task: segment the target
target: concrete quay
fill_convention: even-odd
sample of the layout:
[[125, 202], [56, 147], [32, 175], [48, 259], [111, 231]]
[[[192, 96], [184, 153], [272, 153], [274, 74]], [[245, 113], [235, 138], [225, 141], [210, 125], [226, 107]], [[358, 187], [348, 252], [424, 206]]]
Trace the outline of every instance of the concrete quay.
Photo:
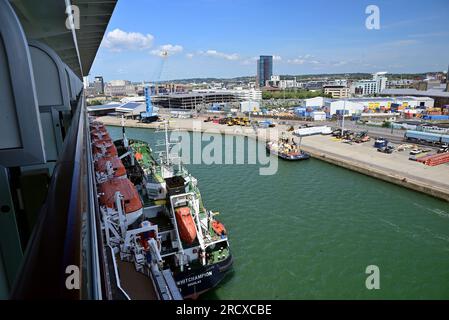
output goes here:
[[[302, 149], [310, 154], [314, 158], [351, 170], [385, 181], [399, 185], [449, 202], [449, 164], [432, 167], [426, 166], [417, 162], [408, 160], [409, 156], [408, 151], [398, 152], [391, 154], [380, 153], [373, 146], [373, 141], [362, 144], [349, 144], [343, 143], [329, 136], [311, 136], [302, 138], [301, 145]], [[176, 129], [190, 131], [206, 131], [210, 133], [215, 133], [247, 136], [252, 139], [258, 137], [263, 141], [269, 139], [270, 134], [285, 132], [288, 126], [279, 125], [271, 129], [257, 129], [234, 127], [203, 122], [203, 118], [196, 119], [173, 119], [170, 123], [170, 129]], [[162, 123], [154, 123], [148, 124], [140, 123], [136, 120], [126, 120], [126, 127], [147, 128], [159, 128]], [[112, 117], [101, 117], [97, 119], [108, 125], [121, 126], [121, 119]], [[287, 134], [298, 142], [300, 138]]]

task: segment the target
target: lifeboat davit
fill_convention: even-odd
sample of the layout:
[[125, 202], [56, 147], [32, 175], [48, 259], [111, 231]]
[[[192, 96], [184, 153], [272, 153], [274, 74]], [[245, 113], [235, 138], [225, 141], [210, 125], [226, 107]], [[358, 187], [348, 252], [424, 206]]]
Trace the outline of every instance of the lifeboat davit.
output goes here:
[[226, 235], [226, 230], [224, 226], [221, 222], [215, 220], [215, 221], [212, 222], [212, 227], [214, 231], [215, 232], [219, 235]]
[[115, 146], [112, 142], [107, 142], [103, 141], [101, 142], [96, 142], [93, 144], [92, 151], [94, 155], [99, 154], [108, 157], [116, 157], [119, 155]]
[[182, 241], [189, 245], [193, 243], [197, 236], [196, 231], [195, 224], [192, 216], [190, 212], [190, 207], [181, 207], [176, 209], [175, 208], [176, 219], [180, 236]]
[[100, 172], [103, 173], [108, 174], [108, 162], [110, 163], [114, 172], [114, 177], [126, 177], [126, 170], [122, 162], [119, 158], [115, 156], [116, 157], [105, 157], [98, 159], [96, 163], [95, 164], [95, 170], [100, 173]]
[[[147, 232], [140, 233], [139, 236], [140, 236], [139, 241], [141, 245], [144, 249], [146, 251], [148, 251], [149, 247], [148, 241], [152, 238], [156, 240], [156, 236], [155, 231], [145, 231]], [[143, 221], [140, 225], [140, 227], [145, 227], [153, 225], [148, 221]]]
[[106, 130], [105, 132], [101, 131], [93, 131], [95, 132], [91, 132], [91, 138], [94, 143], [97, 142], [105, 141], [108, 142], [112, 142], [112, 140], [108, 132]]
[[107, 131], [105, 126], [103, 125], [105, 124], [95, 124], [90, 126], [90, 132], [95, 131], [101, 131], [105, 132]]
[[138, 193], [135, 187], [129, 179], [114, 178], [103, 183], [99, 185], [100, 198], [99, 199], [100, 204], [109, 208], [115, 209], [115, 196], [116, 192], [120, 192], [123, 197], [123, 205], [124, 209], [127, 219], [127, 225], [134, 223], [143, 213], [143, 207]]
[[109, 135], [106, 129], [91, 129], [90, 134], [92, 139], [101, 138], [105, 136], [109, 136]]

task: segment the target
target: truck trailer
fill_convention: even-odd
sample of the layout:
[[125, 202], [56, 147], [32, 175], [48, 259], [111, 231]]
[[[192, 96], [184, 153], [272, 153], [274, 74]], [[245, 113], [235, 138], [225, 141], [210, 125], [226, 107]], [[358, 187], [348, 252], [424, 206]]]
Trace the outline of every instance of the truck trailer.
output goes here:
[[438, 133], [423, 132], [417, 131], [407, 130], [404, 136], [405, 140], [412, 142], [423, 144], [439, 145], [448, 144], [449, 142], [449, 135], [437, 134]]

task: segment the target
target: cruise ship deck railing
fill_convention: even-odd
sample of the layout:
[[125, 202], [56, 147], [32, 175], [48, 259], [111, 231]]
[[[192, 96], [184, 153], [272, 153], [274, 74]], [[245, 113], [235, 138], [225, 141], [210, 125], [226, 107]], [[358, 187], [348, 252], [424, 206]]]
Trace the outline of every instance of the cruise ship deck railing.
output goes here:
[[107, 298], [108, 294], [105, 283], [105, 269], [102, 263], [104, 251], [97, 249], [102, 248], [98, 218], [95, 214], [94, 203], [96, 199], [92, 195], [91, 169], [86, 148], [91, 148], [88, 144], [88, 127], [83, 95], [78, 100], [77, 108], [74, 113], [71, 126], [64, 142], [62, 153], [56, 165], [48, 190], [47, 198], [42, 208], [27, 248], [21, 269], [14, 286], [11, 298], [16, 299], [96, 299]]

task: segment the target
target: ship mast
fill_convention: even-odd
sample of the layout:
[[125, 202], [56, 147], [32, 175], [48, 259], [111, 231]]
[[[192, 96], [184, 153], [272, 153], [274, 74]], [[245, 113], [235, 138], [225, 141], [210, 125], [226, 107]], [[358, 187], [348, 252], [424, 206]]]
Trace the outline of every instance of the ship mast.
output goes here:
[[171, 160], [170, 162], [169, 151], [169, 146], [168, 129], [169, 121], [168, 119], [165, 123], [165, 138], [166, 156], [166, 164], [169, 165], [170, 165]]
[[124, 115], [122, 115], [121, 118], [122, 133], [123, 139], [123, 143], [125, 148], [128, 148], [129, 144], [128, 140], [126, 136], [125, 129], [125, 124]]
[[[165, 151], [159, 153], [161, 165], [168, 169], [168, 168], [172, 167], [174, 163], [174, 159], [178, 159], [178, 172], [182, 172], [181, 171], [182, 166], [180, 157], [173, 158], [170, 154], [170, 145], [174, 145], [179, 143], [178, 141], [176, 142], [171, 142], [169, 136], [168, 132], [169, 130], [169, 125], [170, 119], [168, 119], [164, 121], [164, 129], [165, 141], [159, 144], [160, 147], [164, 143]], [[161, 130], [157, 131], [155, 132], [161, 132]]]

